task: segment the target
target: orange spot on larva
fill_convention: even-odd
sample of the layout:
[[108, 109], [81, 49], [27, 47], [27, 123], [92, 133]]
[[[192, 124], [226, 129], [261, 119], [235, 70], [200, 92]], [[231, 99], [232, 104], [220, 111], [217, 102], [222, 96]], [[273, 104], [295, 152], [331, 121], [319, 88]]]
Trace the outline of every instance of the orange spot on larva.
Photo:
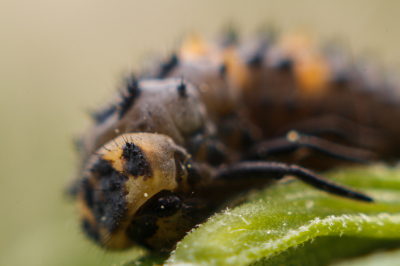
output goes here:
[[282, 38], [279, 45], [284, 56], [292, 59], [294, 63], [294, 73], [297, 84], [301, 91], [307, 94], [314, 95], [318, 95], [326, 89], [329, 81], [330, 70], [327, 62], [321, 56], [316, 44], [309, 34], [302, 32], [297, 32], [287, 35]]
[[182, 44], [180, 50], [180, 57], [186, 59], [191, 59], [198, 58], [205, 55], [210, 52], [211, 48], [210, 46], [203, 38], [196, 34], [191, 34]]
[[316, 57], [309, 58], [304, 58], [296, 63], [294, 68], [296, 81], [298, 86], [303, 92], [314, 95], [318, 95], [326, 89], [329, 81], [329, 73], [330, 73], [328, 64], [320, 58]]
[[251, 81], [251, 76], [249, 70], [243, 62], [237, 52], [233, 47], [230, 47], [225, 49], [224, 54], [224, 61], [226, 65], [227, 71], [229, 78], [233, 81], [234, 85], [243, 88], [247, 88]]

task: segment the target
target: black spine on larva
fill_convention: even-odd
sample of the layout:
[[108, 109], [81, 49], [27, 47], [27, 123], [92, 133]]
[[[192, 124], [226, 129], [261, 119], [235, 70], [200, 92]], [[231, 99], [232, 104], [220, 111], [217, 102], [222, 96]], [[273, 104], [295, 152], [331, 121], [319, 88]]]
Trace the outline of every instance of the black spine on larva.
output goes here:
[[117, 109], [115, 105], [113, 105], [109, 107], [99, 111], [94, 111], [90, 112], [90, 114], [94, 121], [98, 124], [100, 124], [107, 120], [110, 116], [114, 114]]
[[122, 157], [126, 159], [126, 161], [123, 167], [124, 167], [124, 171], [132, 175], [136, 178], [139, 176], [144, 176], [144, 180], [148, 179], [147, 178], [152, 176], [152, 172], [151, 169], [150, 164], [147, 159], [142, 150], [136, 145], [132, 142], [128, 142], [123, 146], [123, 150]]
[[93, 187], [91, 184], [89, 179], [85, 178], [84, 180], [83, 178], [82, 184], [83, 196], [86, 203], [89, 208], [93, 208], [94, 202], [94, 198]]
[[283, 58], [276, 64], [275, 68], [279, 70], [286, 71], [290, 71], [293, 67], [293, 63], [294, 63], [292, 59], [290, 58]]
[[181, 83], [177, 86], [177, 89], [179, 96], [184, 97], [186, 96], [187, 91], [186, 84], [183, 79], [182, 79]]
[[127, 112], [134, 102], [137, 97], [139, 96], [141, 91], [138, 84], [138, 79], [137, 81], [136, 77], [133, 76], [127, 80], [126, 89], [126, 93], [122, 92], [121, 93], [121, 101], [119, 104], [119, 118], [122, 118], [125, 113]]
[[173, 54], [168, 60], [160, 65], [160, 71], [158, 75], [158, 78], [164, 78], [180, 63], [176, 54]]
[[237, 45], [238, 43], [239, 36], [237, 28], [233, 25], [228, 25], [228, 26], [224, 31], [221, 36], [221, 45], [222, 47], [226, 47], [234, 45]]
[[220, 75], [223, 77], [227, 76], [226, 75], [227, 70], [227, 66], [226, 63], [225, 63], [221, 65], [219, 69]]
[[268, 48], [268, 41], [264, 40], [262, 40], [259, 47], [255, 52], [247, 61], [247, 65], [257, 67], [261, 66], [264, 59], [264, 55], [266, 51]]
[[80, 152], [82, 150], [84, 143], [84, 141], [82, 137], [76, 137], [71, 141], [73, 141], [73, 145], [74, 149], [76, 152]]
[[331, 66], [332, 75], [331, 79], [334, 84], [339, 85], [344, 85], [350, 81], [351, 77], [351, 72], [350, 74], [351, 67], [350, 62], [346, 65], [346, 55], [343, 50], [343, 49], [339, 44], [335, 43], [329, 43], [324, 49], [324, 54]]

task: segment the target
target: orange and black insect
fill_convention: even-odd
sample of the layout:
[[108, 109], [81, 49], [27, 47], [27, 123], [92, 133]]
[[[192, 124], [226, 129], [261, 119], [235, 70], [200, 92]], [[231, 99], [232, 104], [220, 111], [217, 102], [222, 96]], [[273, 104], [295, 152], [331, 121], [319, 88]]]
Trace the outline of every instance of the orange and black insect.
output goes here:
[[362, 193], [332, 182], [308, 169], [321, 170], [349, 163], [363, 163], [375, 160], [394, 160], [399, 154], [400, 125], [396, 123], [400, 117], [400, 105], [389, 94], [397, 89], [393, 85], [364, 73], [350, 64], [334, 49], [323, 53], [300, 38], [279, 42], [275, 36], [264, 35], [240, 44], [229, 39], [211, 44], [190, 37], [169, 59], [138, 76], [131, 75], [126, 81], [117, 100], [101, 111], [93, 114], [94, 123], [79, 143], [81, 167], [74, 187], [83, 229], [87, 236], [100, 245], [112, 249], [123, 249], [138, 244], [155, 250], [172, 248], [185, 234], [220, 208], [224, 201], [242, 192], [269, 184], [289, 174], [319, 189], [352, 199], [369, 202], [374, 200]]

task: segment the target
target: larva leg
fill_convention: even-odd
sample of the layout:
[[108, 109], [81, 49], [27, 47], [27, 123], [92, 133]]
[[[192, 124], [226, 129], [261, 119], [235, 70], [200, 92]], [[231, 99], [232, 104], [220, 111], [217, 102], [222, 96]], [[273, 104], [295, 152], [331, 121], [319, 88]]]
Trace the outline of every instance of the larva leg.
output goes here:
[[228, 157], [226, 148], [224, 144], [218, 140], [213, 138], [204, 138], [204, 134], [199, 133], [194, 136], [189, 140], [187, 149], [189, 153], [193, 155], [196, 161], [206, 161], [212, 165], [216, 166], [226, 162], [227, 157]]
[[302, 147], [307, 147], [324, 153], [328, 155], [346, 160], [354, 161], [364, 163], [377, 159], [376, 154], [367, 150], [353, 148], [331, 142], [324, 139], [299, 133], [295, 131], [290, 131], [286, 137], [278, 138], [260, 142], [253, 146], [244, 157], [245, 160], [251, 160], [263, 158], [267, 158], [268, 156], [291, 153]]
[[355, 144], [366, 147], [373, 148], [378, 148], [385, 145], [385, 136], [382, 132], [369, 127], [363, 126], [337, 115], [324, 115], [322, 116], [316, 117], [290, 123], [281, 128], [276, 131], [276, 135], [282, 135], [291, 130], [296, 130], [303, 133], [315, 135], [326, 133], [331, 133], [337, 136], [345, 139]]
[[259, 178], [280, 180], [284, 175], [292, 175], [304, 182], [324, 191], [334, 194], [362, 201], [373, 202], [372, 198], [363, 194], [341, 186], [311, 171], [299, 166], [282, 163], [270, 162], [242, 162], [218, 170], [214, 176], [215, 180], [228, 180], [231, 182], [235, 180], [242, 180], [254, 178], [259, 179]]

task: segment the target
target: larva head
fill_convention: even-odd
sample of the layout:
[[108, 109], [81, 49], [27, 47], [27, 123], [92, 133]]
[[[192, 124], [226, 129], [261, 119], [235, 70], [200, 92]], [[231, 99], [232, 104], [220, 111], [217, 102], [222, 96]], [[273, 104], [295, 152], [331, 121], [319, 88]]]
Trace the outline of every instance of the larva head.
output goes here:
[[176, 160], [184, 160], [187, 155], [185, 151], [174, 143], [171, 138], [164, 135], [145, 133], [137, 133], [123, 135], [106, 144], [92, 156], [84, 173], [78, 192], [78, 206], [82, 221], [83, 230], [90, 238], [99, 244], [111, 249], [124, 249], [137, 243], [129, 233], [133, 217], [140, 207], [160, 191], [171, 191], [178, 187], [177, 178]]

